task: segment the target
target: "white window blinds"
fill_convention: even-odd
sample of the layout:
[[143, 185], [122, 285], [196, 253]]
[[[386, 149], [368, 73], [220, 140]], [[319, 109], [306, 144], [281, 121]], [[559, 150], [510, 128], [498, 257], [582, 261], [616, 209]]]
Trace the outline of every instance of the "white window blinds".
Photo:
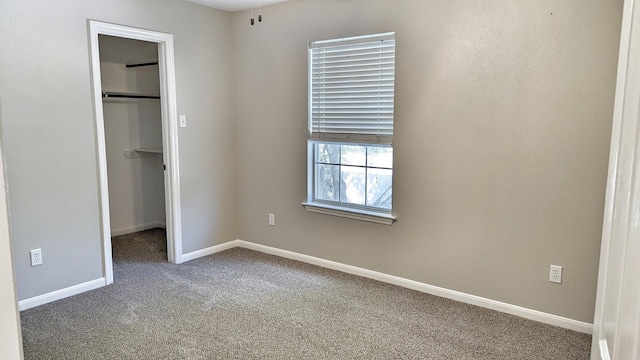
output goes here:
[[309, 124], [312, 139], [390, 144], [393, 136], [394, 110], [395, 46], [395, 33], [380, 34], [313, 42], [309, 44]]

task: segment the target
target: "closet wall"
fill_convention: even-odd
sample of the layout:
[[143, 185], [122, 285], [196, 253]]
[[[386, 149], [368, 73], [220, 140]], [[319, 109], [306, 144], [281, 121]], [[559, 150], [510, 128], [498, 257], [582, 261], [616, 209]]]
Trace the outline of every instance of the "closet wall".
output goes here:
[[[111, 227], [111, 231], [114, 236], [165, 225], [165, 208], [162, 149], [162, 129], [160, 100], [123, 97], [103, 97], [104, 124], [106, 141]], [[113, 92], [131, 94], [160, 95], [158, 65], [131, 67], [125, 65], [158, 60], [157, 44], [153, 43], [107, 36], [100, 36], [101, 79], [103, 93]]]

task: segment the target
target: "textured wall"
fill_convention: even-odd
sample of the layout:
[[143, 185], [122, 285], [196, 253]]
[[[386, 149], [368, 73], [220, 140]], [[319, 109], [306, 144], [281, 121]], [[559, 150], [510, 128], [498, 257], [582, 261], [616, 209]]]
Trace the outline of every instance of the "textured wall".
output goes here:
[[[7, 167], [13, 252], [19, 299], [25, 299], [102, 277], [102, 264], [95, 123], [93, 107], [88, 27], [88, 19], [115, 23], [172, 33], [174, 37], [178, 112], [189, 116], [189, 127], [179, 132], [182, 207], [183, 251], [187, 253], [236, 238], [233, 136], [231, 77], [230, 15], [180, 0], [115, 0], [47, 2], [28, 0], [0, 2], [0, 117]], [[30, 268], [28, 250], [42, 247], [44, 265]]]
[[[248, 11], [233, 15], [238, 175], [238, 218], [240, 239], [324, 258], [590, 323], [593, 317], [622, 5], [622, 1], [535, 1], [301, 0], [263, 8], [265, 22], [250, 27]], [[308, 41], [396, 30], [397, 34], [394, 212], [399, 219], [392, 227], [306, 212], [300, 204], [306, 197], [307, 84], [307, 45]], [[549, 264], [564, 265], [564, 284], [548, 283]], [[266, 226], [268, 212], [276, 213], [276, 227]]]
[[[263, 8], [265, 21], [250, 28], [248, 12], [226, 14], [182, 1], [116, 0], [48, 2], [28, 1], [0, 1], [0, 122], [7, 166], [14, 262], [20, 300], [102, 277], [95, 132], [92, 104], [87, 18], [173, 33], [175, 40], [178, 112], [189, 116], [189, 128], [179, 129], [184, 253], [238, 238], [358, 266], [583, 321], [591, 322], [593, 313], [622, 1], [513, 1], [331, 0], [301, 0]], [[397, 64], [394, 211], [399, 221], [390, 227], [305, 212], [300, 205], [306, 196], [307, 41], [385, 31], [397, 31]], [[546, 280], [550, 263], [565, 266], [563, 285], [553, 285]], [[45, 265], [33, 268], [28, 265], [28, 249], [42, 247]], [[277, 227], [267, 227], [267, 212], [275, 212]]]

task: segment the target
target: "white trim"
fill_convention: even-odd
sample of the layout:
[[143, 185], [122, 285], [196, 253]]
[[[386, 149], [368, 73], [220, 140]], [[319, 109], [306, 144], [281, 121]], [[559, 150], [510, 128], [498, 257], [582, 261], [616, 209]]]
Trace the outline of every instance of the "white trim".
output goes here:
[[106, 147], [102, 98], [102, 89], [100, 69], [99, 38], [100, 34], [159, 43], [159, 68], [162, 115], [164, 161], [166, 166], [165, 177], [165, 193], [167, 228], [167, 239], [168, 261], [175, 263], [182, 263], [182, 243], [179, 168], [178, 153], [178, 126], [175, 84], [175, 72], [173, 38], [172, 34], [158, 32], [89, 20], [92, 72], [96, 126], [100, 197], [100, 205], [103, 251], [103, 271], [107, 284], [111, 284], [113, 280], [113, 264], [111, 248], [111, 237], [109, 209], [108, 180], [106, 157]]
[[377, 213], [363, 210], [346, 208], [322, 204], [306, 202], [302, 204], [307, 211], [317, 213], [348, 218], [357, 220], [370, 222], [387, 225], [392, 225], [396, 218], [395, 216], [388, 214]]
[[112, 237], [124, 235], [137, 232], [155, 228], [166, 228], [166, 223], [157, 221], [154, 222], [143, 224], [126, 227], [118, 229], [111, 230], [111, 235]]
[[606, 339], [602, 339], [597, 343], [599, 343], [599, 347], [601, 360], [610, 360], [610, 358], [607, 341]]
[[[185, 262], [210, 255], [237, 247], [244, 248], [334, 270], [379, 281], [437, 296], [509, 314], [551, 325], [584, 333], [591, 334], [593, 330], [592, 324], [505, 303], [423, 283], [399, 277], [315, 257], [241, 240], [235, 240], [192, 252], [183, 255], [181, 259]], [[106, 285], [106, 278], [101, 278], [89, 282], [73, 286], [18, 302], [20, 311], [61, 299], [87, 291], [95, 289]]]
[[103, 271], [107, 284], [113, 283], [113, 270], [110, 227], [110, 220], [107, 169], [106, 154], [106, 145], [104, 123], [104, 116], [102, 102], [102, 93], [98, 36], [100, 32], [97, 26], [92, 21], [89, 23], [90, 35], [92, 74], [94, 89], [94, 107], [96, 118], [96, 132], [98, 163], [100, 198], [101, 221], [103, 252]]
[[640, 335], [637, 324], [640, 316], [640, 308], [637, 301], [640, 290], [637, 280], [637, 275], [640, 271], [636, 258], [640, 252], [637, 242], [639, 229], [638, 220], [640, 213], [639, 168], [640, 144], [639, 132], [640, 128], [638, 98], [640, 91], [640, 58], [637, 54], [640, 47], [640, 14], [640, 4], [633, 0], [626, 0], [623, 8], [618, 67], [613, 117], [610, 152], [601, 246], [591, 356], [592, 360], [637, 358]]
[[163, 138], [163, 158], [166, 166], [165, 177], [165, 198], [167, 229], [167, 233], [168, 247], [168, 260], [177, 264], [182, 263], [182, 249], [181, 202], [179, 160], [177, 100], [176, 87], [174, 54], [173, 35], [158, 33], [164, 41], [159, 41], [159, 68], [162, 112]]
[[233, 248], [238, 247], [238, 240], [234, 240], [228, 242], [210, 247], [185, 254], [182, 257], [183, 262], [185, 262], [217, 253], [223, 251]]
[[323, 40], [313, 41], [309, 43], [309, 48], [315, 48], [325, 46], [334, 46], [348, 44], [356, 42], [376, 41], [387, 40], [395, 40], [396, 32], [386, 32], [384, 33], [364, 35], [348, 37], [344, 38]]
[[241, 240], [237, 240], [237, 246], [273, 255], [351, 274], [364, 277], [430, 294], [481, 307], [560, 327], [584, 333], [591, 334], [593, 330], [592, 324], [558, 316], [485, 298], [439, 287], [399, 277], [357, 267], [319, 258]]
[[98, 279], [65, 288], [31, 298], [19, 301], [18, 304], [20, 312], [21, 311], [36, 307], [48, 303], [66, 298], [75, 295], [106, 286], [106, 280], [104, 277]]

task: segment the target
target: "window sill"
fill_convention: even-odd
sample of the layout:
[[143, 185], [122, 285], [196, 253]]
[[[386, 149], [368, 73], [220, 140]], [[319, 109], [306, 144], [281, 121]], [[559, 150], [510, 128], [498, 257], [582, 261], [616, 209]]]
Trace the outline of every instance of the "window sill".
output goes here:
[[323, 214], [348, 218], [357, 220], [370, 222], [387, 225], [392, 225], [396, 218], [396, 217], [390, 214], [378, 213], [370, 211], [355, 209], [341, 207], [323, 204], [306, 202], [302, 204], [307, 211]]

